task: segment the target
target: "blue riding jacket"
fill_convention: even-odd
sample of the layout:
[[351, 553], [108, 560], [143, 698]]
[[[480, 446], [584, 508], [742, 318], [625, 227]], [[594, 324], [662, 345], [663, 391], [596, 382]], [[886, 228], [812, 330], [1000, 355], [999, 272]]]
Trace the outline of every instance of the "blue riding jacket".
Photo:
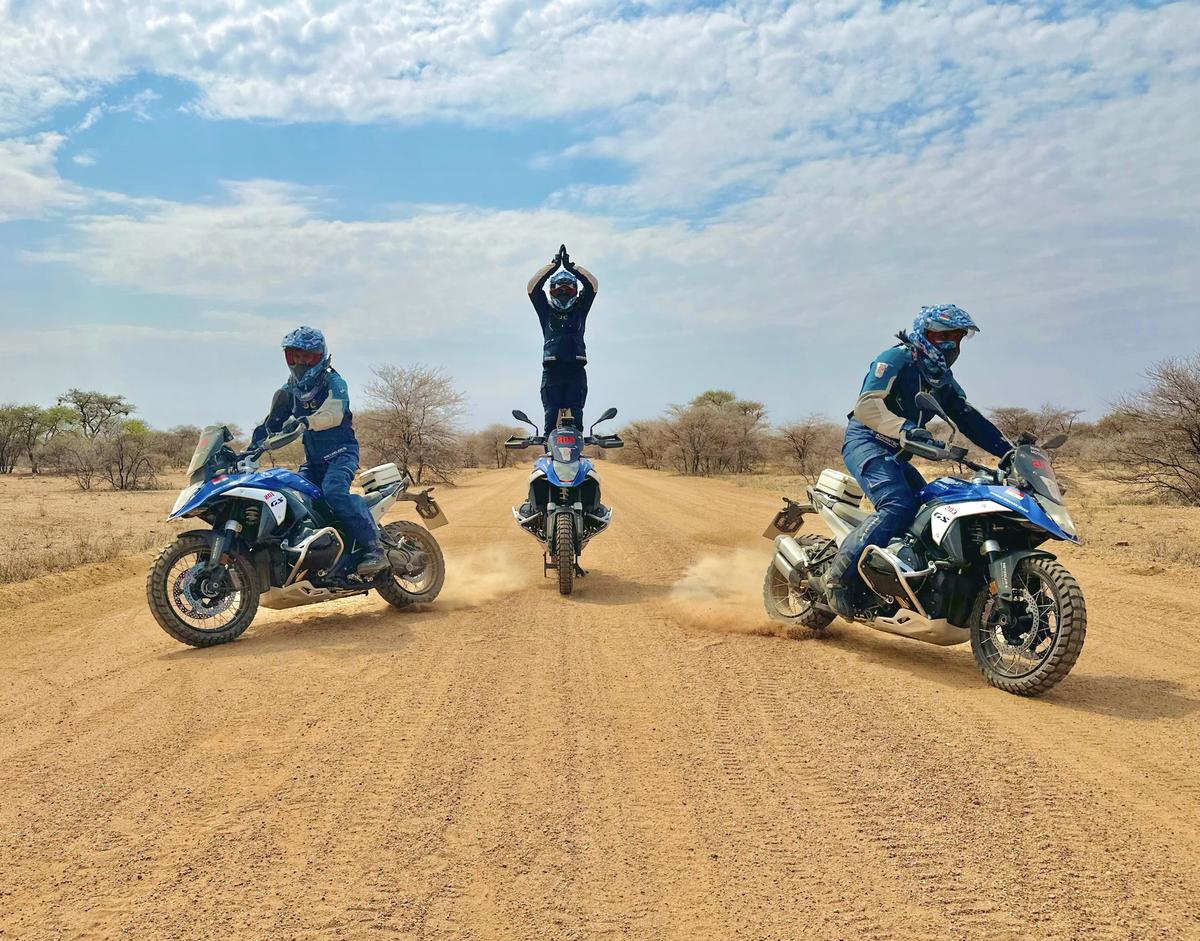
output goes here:
[[936, 415], [919, 409], [914, 400], [918, 393], [925, 391], [932, 395], [968, 438], [979, 447], [998, 457], [1003, 457], [1012, 447], [992, 422], [970, 405], [962, 388], [950, 373], [942, 385], [934, 387], [925, 380], [915, 358], [917, 354], [909, 347], [899, 344], [884, 351], [875, 359], [864, 381], [854, 410], [849, 413], [843, 451], [848, 467], [862, 467], [870, 457], [896, 455], [899, 451], [900, 432], [924, 427]]
[[596, 296], [598, 286], [595, 277], [581, 266], [575, 266], [572, 272], [580, 283], [580, 289], [574, 303], [564, 310], [557, 309], [550, 301], [543, 289], [546, 282], [555, 269], [555, 265], [548, 265], [537, 274], [529, 284], [528, 292], [543, 331], [543, 363], [573, 363], [586, 364], [587, 360], [584, 336], [587, 318]]
[[311, 401], [303, 402], [293, 393], [289, 384], [285, 384], [275, 395], [269, 415], [254, 430], [251, 443], [255, 447], [268, 436], [278, 433], [289, 417], [308, 419], [308, 428], [303, 435], [306, 462], [310, 464], [323, 464], [352, 452], [357, 460], [358, 444], [354, 431], [346, 381], [333, 369], [329, 368], [324, 378], [323, 387]]

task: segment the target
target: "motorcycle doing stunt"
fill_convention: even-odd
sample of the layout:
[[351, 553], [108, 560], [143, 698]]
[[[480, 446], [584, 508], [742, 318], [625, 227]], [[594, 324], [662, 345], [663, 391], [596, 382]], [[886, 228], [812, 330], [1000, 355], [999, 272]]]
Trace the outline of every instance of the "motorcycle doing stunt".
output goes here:
[[[287, 468], [256, 469], [260, 455], [293, 442], [304, 432], [300, 426], [270, 437], [240, 455], [227, 446], [232, 437], [226, 426], [212, 425], [203, 431], [188, 470], [189, 482], [179, 496], [168, 519], [198, 517], [212, 528], [186, 531], [161, 552], [148, 574], [147, 591], [151, 612], [161, 627], [176, 640], [199, 648], [229, 642], [242, 635], [260, 607], [287, 608], [360, 595], [374, 589], [395, 608], [435, 600], [443, 585], [445, 568], [440, 546], [426, 527], [402, 520], [379, 527], [380, 540], [390, 568], [369, 579], [354, 572], [361, 548], [337, 524], [317, 485]], [[368, 511], [376, 522], [399, 500], [410, 500], [431, 529], [447, 522], [428, 490], [409, 493], [407, 480], [392, 463], [359, 474]]]
[[[1086, 629], [1085, 599], [1074, 577], [1042, 545], [1046, 540], [1079, 541], [1047, 454], [1066, 442], [1060, 435], [1039, 448], [1026, 436], [996, 469], [967, 460], [967, 449], [952, 445], [959, 430], [934, 397], [922, 391], [916, 399], [920, 408], [936, 413], [952, 428], [951, 443], [907, 441], [903, 450], [931, 461], [956, 461], [975, 472], [971, 481], [941, 476], [917, 493], [918, 513], [910, 527], [885, 547], [867, 546], [857, 566], [871, 597], [852, 620], [878, 630], [944, 646], [970, 643], [977, 666], [990, 684], [1015, 695], [1040, 695], [1061, 681], [1070, 672], [1083, 646]], [[852, 477], [827, 469], [808, 491], [809, 506], [788, 500], [764, 535], [775, 540], [775, 552], [764, 582], [764, 604], [771, 619], [821, 632], [835, 617], [823, 582], [839, 546], [868, 515], [858, 507], [863, 494]], [[818, 514], [835, 538], [812, 535], [795, 537], [808, 513]]]
[[513, 410], [513, 417], [533, 427], [535, 435], [528, 437], [513, 436], [504, 443], [508, 449], [522, 449], [532, 446], [545, 446], [546, 454], [535, 461], [528, 500], [523, 506], [512, 508], [517, 524], [544, 545], [543, 571], [557, 570], [559, 592], [567, 596], [573, 591], [574, 577], [588, 574], [576, 561], [587, 543], [610, 526], [612, 511], [600, 502], [600, 483], [592, 462], [581, 455], [583, 447], [589, 445], [607, 449], [624, 447], [624, 441], [617, 435], [594, 435], [595, 426], [617, 416], [617, 409], [609, 408], [599, 417], [586, 437], [576, 429], [569, 409], [559, 410], [557, 427], [546, 436], [539, 435], [537, 427], [522, 411]]

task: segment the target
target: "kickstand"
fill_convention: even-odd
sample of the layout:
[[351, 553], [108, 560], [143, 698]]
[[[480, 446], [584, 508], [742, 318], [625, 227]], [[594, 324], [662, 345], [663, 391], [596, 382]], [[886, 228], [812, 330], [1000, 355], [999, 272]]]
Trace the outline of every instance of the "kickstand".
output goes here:
[[575, 569], [575, 575], [579, 577], [583, 577], [589, 574], [587, 570], [583, 568], [576, 562], [574, 567]]

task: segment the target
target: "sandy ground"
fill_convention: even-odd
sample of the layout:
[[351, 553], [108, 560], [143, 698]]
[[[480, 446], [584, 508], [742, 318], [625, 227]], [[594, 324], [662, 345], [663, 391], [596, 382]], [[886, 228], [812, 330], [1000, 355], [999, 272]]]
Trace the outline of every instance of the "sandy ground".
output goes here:
[[601, 468], [615, 523], [584, 555], [593, 572], [567, 600], [541, 575], [539, 549], [507, 513], [525, 489], [522, 468], [483, 474], [441, 494], [452, 525], [438, 531], [451, 566], [444, 598], [424, 611], [395, 612], [375, 596], [285, 612], [264, 611], [239, 643], [200, 652], [176, 644], [151, 621], [143, 598], [144, 556], [0, 590], [0, 938], [473, 938], [782, 939], [805, 938], [1199, 938], [1200, 877], [1200, 606], [1185, 568], [1137, 576], [1094, 549], [1063, 554], [1087, 594], [1091, 627], [1074, 675], [1043, 700], [1020, 700], [985, 686], [966, 649], [944, 650], [841, 625], [825, 640], [770, 637], [757, 591], [771, 546], [758, 536], [778, 504], [772, 492], [609, 465]]
[[0, 584], [23, 579], [44, 571], [57, 571], [91, 562], [106, 561], [168, 542], [183, 526], [163, 520], [185, 482], [182, 473], [165, 475], [159, 484], [164, 490], [117, 492], [98, 481], [92, 491], [82, 493], [70, 478], [24, 474], [0, 475]]

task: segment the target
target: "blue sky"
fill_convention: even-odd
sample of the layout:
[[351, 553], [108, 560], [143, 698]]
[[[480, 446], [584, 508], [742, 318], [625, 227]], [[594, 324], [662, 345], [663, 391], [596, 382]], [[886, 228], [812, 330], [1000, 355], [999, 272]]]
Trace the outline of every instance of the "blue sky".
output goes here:
[[979, 406], [1055, 402], [1099, 412], [1158, 358], [1200, 350], [1196, 260], [1200, 247], [1199, 4], [846, 2], [634, 3], [611, 0], [280, 4], [129, 2], [108, 11], [63, 0], [0, 3], [0, 401], [49, 401], [72, 384], [125, 393], [154, 424], [254, 421], [282, 373], [278, 337], [300, 321], [326, 329], [337, 365], [357, 393], [374, 363], [440, 365], [470, 395], [472, 426], [503, 419], [511, 406], [537, 410], [540, 338], [523, 286], [562, 241], [602, 282], [589, 333], [591, 410], [615, 404], [626, 418], [648, 416], [715, 385], [766, 401], [776, 420], [847, 410], [868, 363], [923, 303], [956, 302], [984, 327], [956, 370]]

